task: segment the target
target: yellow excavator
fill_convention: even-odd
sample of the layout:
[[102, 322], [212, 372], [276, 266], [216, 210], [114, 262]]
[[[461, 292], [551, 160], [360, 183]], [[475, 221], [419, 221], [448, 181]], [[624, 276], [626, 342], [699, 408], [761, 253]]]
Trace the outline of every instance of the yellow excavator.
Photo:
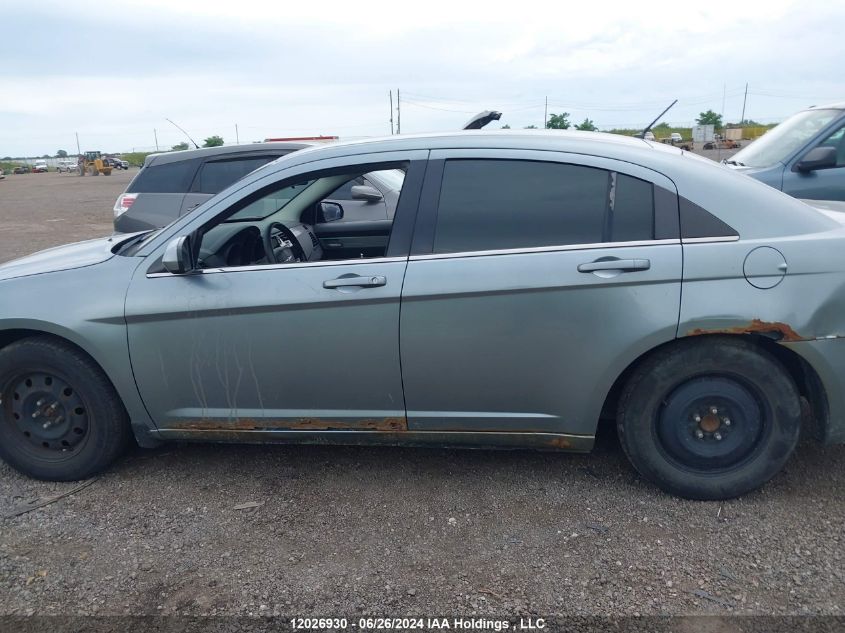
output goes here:
[[87, 174], [94, 176], [102, 174], [110, 177], [112, 170], [112, 166], [107, 164], [102, 157], [101, 152], [97, 151], [88, 151], [79, 157], [79, 175], [83, 176]]

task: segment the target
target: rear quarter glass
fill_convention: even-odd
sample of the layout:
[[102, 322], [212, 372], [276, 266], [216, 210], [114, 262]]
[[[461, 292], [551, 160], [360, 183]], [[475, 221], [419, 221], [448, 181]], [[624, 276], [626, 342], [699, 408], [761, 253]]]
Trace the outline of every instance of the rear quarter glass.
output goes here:
[[145, 166], [130, 184], [126, 191], [128, 193], [185, 193], [189, 190], [195, 174], [201, 162], [199, 159]]

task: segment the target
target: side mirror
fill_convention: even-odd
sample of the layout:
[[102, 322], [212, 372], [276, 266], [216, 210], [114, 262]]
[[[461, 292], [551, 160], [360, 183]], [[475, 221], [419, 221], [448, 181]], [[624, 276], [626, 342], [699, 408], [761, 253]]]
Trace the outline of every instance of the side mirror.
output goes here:
[[367, 185], [356, 185], [351, 187], [351, 198], [357, 200], [365, 200], [371, 202], [379, 201], [383, 199], [383, 195], [378, 190], [371, 186]]
[[173, 274], [185, 274], [193, 271], [195, 268], [191, 246], [191, 241], [190, 236], [181, 236], [171, 240], [166, 246], [162, 260], [162, 265], [165, 270]]
[[342, 219], [344, 216], [344, 210], [340, 204], [333, 202], [324, 202], [319, 203], [318, 210], [319, 212], [318, 223], [322, 223], [336, 221]]
[[813, 148], [794, 166], [797, 171], [806, 173], [816, 170], [836, 167], [837, 163], [837, 153], [835, 148], [827, 146]]

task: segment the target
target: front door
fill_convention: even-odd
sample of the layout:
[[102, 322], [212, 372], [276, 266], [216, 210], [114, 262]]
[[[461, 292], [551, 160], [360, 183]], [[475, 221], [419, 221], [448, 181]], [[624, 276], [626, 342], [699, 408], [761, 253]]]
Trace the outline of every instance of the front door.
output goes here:
[[837, 166], [808, 172], [800, 172], [795, 169], [795, 165], [804, 157], [804, 153], [794, 159], [784, 170], [783, 185], [783, 191], [794, 197], [799, 198], [821, 200], [845, 200], [845, 124], [830, 134], [815, 147], [831, 147], [837, 152]]
[[[244, 187], [243, 201], [234, 204], [203, 230], [200, 258], [206, 264], [193, 274], [173, 275], [151, 265], [162, 252], [149, 255], [130, 285], [125, 305], [132, 368], [144, 403], [164, 437], [194, 432], [225, 439], [227, 432], [324, 431], [398, 431], [406, 426], [398, 347], [399, 299], [407, 256], [387, 256], [386, 251], [366, 258], [339, 260], [320, 252], [309, 226], [297, 222], [336, 187], [338, 177], [336, 169], [321, 188], [323, 173], [309, 173], [296, 177], [303, 182], [260, 198], [253, 187]], [[284, 237], [273, 233], [273, 246], [279, 245], [278, 264], [261, 259], [264, 253], [259, 236], [278, 220], [304, 239], [308, 261], [291, 262]], [[416, 212], [416, 191], [402, 191], [403, 196], [411, 213]], [[424, 169], [424, 161], [402, 163], [407, 170]], [[284, 211], [272, 212], [283, 200]], [[302, 200], [316, 190], [315, 200]]]
[[680, 300], [682, 263], [676, 191], [668, 179], [648, 169], [605, 159], [545, 152], [514, 151], [510, 152], [433, 151], [424, 190], [436, 193], [421, 200], [413, 249], [404, 283], [401, 320], [401, 352], [409, 429], [472, 432], [529, 432], [592, 436], [606, 396], [616, 377], [641, 353], [676, 336]]

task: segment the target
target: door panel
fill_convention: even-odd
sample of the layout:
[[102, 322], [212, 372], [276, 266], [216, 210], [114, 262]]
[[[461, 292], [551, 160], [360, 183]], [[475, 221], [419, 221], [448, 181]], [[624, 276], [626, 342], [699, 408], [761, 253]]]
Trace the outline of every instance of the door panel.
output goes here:
[[[214, 198], [198, 212], [166, 229], [141, 255], [147, 258], [132, 280], [126, 297], [126, 318], [133, 371], [144, 404], [160, 430], [170, 430], [169, 437], [191, 435], [236, 438], [235, 430], [256, 438], [277, 431], [398, 431], [406, 427], [399, 358], [399, 302], [408, 249], [428, 151], [386, 153], [338, 157], [248, 175], [238, 190]], [[408, 171], [390, 241], [395, 257], [214, 268], [178, 276], [161, 271], [161, 257], [170, 240], [200, 233], [244, 207], [289, 186], [340, 170], [354, 171], [384, 164], [390, 167], [405, 166]]]
[[[399, 296], [406, 259], [385, 259], [341, 264], [269, 266], [179, 276], [163, 275], [148, 277], [142, 268], [131, 283], [126, 304], [130, 351], [137, 384], [147, 409], [160, 429], [268, 429], [323, 430], [340, 429], [385, 430], [405, 423], [398, 349]], [[354, 274], [364, 278], [383, 277], [383, 286], [325, 288], [323, 283]]]
[[544, 432], [593, 436], [606, 396], [618, 376], [641, 354], [676, 337], [681, 292], [682, 248], [678, 233], [678, 201], [675, 186], [667, 177], [646, 168], [601, 157], [518, 150], [433, 150], [426, 175], [402, 297], [400, 344], [409, 430]]
[[[538, 431], [593, 435], [605, 396], [617, 376], [640, 354], [675, 337], [680, 299], [681, 247], [677, 242], [652, 245], [434, 259], [411, 258], [405, 278], [401, 319], [401, 351], [409, 430]], [[607, 257], [649, 261], [649, 269], [614, 274], [608, 271], [578, 272], [579, 265]]]
[[783, 186], [783, 191], [796, 198], [823, 200], [845, 200], [845, 167], [837, 167], [805, 173], [796, 172], [789, 170], [784, 171]]

